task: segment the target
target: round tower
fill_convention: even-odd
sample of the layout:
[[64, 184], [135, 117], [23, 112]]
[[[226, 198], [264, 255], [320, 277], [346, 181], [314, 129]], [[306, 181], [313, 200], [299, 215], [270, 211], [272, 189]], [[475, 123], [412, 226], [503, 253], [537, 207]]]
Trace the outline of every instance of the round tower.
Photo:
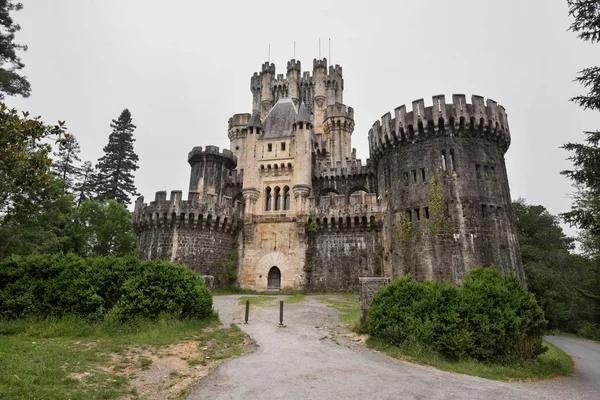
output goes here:
[[324, 133], [324, 137], [327, 144], [332, 166], [346, 167], [348, 162], [352, 159], [351, 137], [354, 129], [354, 119], [353, 108], [338, 103], [333, 105], [328, 105], [324, 115], [323, 129]]
[[273, 94], [271, 90], [271, 82], [275, 76], [275, 64], [266, 62], [262, 66], [262, 71], [260, 75], [261, 79], [261, 84], [260, 113], [261, 120], [264, 119], [267, 114], [273, 105]]
[[298, 106], [299, 98], [299, 88], [301, 77], [301, 65], [300, 61], [293, 59], [287, 62], [287, 72], [286, 79], [288, 83], [288, 95], [292, 100], [296, 106]]
[[442, 280], [459, 284], [466, 273], [475, 266], [494, 264], [506, 273], [513, 272], [524, 282], [524, 275], [511, 205], [511, 200], [504, 155], [510, 144], [510, 134], [505, 109], [494, 102], [472, 95], [470, 105], [464, 95], [453, 95], [452, 104], [446, 104], [445, 96], [433, 96], [433, 106], [426, 106], [422, 99], [412, 102], [412, 111], [407, 111], [405, 106], [396, 107], [393, 119], [389, 112], [375, 123], [369, 133], [370, 154], [377, 167], [378, 186], [384, 212], [384, 266], [386, 275], [395, 277], [404, 274], [411, 274], [419, 280]]
[[245, 113], [243, 114], [235, 114], [228, 122], [228, 137], [230, 141], [230, 149], [238, 161], [237, 166], [238, 170], [245, 169], [243, 164], [246, 142], [246, 126], [250, 118], [250, 114]]
[[320, 136], [323, 132], [323, 122], [326, 103], [326, 89], [327, 67], [327, 59], [323, 58], [322, 60], [313, 59], [313, 73], [312, 80], [314, 88], [313, 97], [314, 95], [313, 112], [314, 133]]
[[188, 155], [188, 162], [191, 167], [189, 191], [198, 193], [201, 201], [205, 200], [212, 196], [216, 197], [219, 202], [224, 194], [224, 190], [227, 183], [227, 179], [232, 170], [236, 168], [237, 160], [236, 156], [229, 150], [223, 149], [222, 154], [217, 146], [206, 146], [204, 150], [200, 147], [194, 147]]

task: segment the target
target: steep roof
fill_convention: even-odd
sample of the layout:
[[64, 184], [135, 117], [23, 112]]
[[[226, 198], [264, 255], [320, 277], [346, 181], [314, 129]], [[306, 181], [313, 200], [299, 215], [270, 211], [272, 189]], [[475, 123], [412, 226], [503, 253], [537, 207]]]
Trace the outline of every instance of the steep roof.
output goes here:
[[295, 106], [290, 98], [281, 98], [273, 107], [269, 112], [262, 123], [264, 132], [261, 138], [272, 138], [292, 136], [293, 132], [293, 125], [296, 119], [297, 111]]
[[311, 123], [311, 121], [306, 109], [304, 102], [302, 102], [300, 106], [300, 108], [295, 121], [297, 123]]
[[258, 111], [254, 111], [247, 125], [246, 125], [249, 129], [249, 127], [253, 127], [263, 129], [263, 127], [261, 123], [260, 118]]

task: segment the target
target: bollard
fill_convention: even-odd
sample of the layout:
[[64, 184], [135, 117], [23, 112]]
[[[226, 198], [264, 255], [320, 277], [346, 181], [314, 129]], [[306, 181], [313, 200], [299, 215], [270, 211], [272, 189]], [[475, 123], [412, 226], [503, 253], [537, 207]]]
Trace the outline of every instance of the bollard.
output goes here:
[[248, 322], [249, 312], [249, 304], [250, 304], [249, 300], [246, 301], [245, 314], [245, 324], [249, 323]]
[[283, 324], [283, 313], [284, 305], [284, 301], [280, 301], [280, 321], [279, 325], [282, 326]]

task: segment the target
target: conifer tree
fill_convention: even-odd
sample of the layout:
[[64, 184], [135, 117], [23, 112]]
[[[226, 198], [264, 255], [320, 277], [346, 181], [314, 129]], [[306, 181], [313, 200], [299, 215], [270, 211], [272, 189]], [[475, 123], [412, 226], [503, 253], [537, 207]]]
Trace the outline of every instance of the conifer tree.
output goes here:
[[68, 134], [63, 141], [59, 142], [58, 151], [54, 153], [55, 158], [53, 162], [53, 173], [63, 181], [63, 192], [66, 194], [73, 194], [76, 182], [79, 177], [81, 172], [80, 168], [74, 163], [82, 161], [79, 156], [80, 151], [80, 147], [78, 142], [74, 135]]
[[96, 172], [94, 167], [90, 161], [85, 161], [83, 165], [80, 170], [79, 179], [75, 186], [75, 192], [74, 194], [76, 198], [77, 206], [78, 208], [84, 200], [91, 200], [95, 197], [96, 179]]
[[31, 90], [30, 84], [26, 77], [19, 75], [16, 71], [25, 67], [16, 53], [20, 50], [27, 50], [27, 46], [16, 44], [14, 42], [15, 33], [20, 30], [20, 26], [14, 22], [9, 13], [14, 10], [17, 11], [22, 9], [23, 5], [19, 2], [15, 3], [10, 0], [0, 0], [0, 100], [4, 99], [4, 94], [11, 95], [20, 95], [24, 97], [28, 97]]
[[133, 172], [138, 169], [137, 163], [139, 159], [133, 148], [133, 133], [136, 127], [132, 122], [131, 114], [128, 109], [124, 109], [117, 120], [113, 120], [110, 126], [113, 130], [109, 137], [109, 144], [103, 148], [105, 154], [98, 161], [96, 166], [97, 172], [96, 190], [98, 199], [105, 200], [114, 199], [121, 203], [126, 204], [130, 203], [130, 196], [137, 196], [136, 188], [134, 184]]

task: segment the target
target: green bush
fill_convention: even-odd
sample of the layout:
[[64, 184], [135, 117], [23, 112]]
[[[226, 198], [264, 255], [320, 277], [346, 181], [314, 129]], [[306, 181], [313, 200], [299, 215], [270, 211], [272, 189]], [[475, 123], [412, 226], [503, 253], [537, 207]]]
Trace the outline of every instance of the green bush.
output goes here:
[[70, 315], [98, 319], [108, 316], [114, 320], [125, 321], [137, 318], [157, 318], [161, 313], [184, 317], [204, 318], [212, 313], [212, 298], [201, 278], [183, 266], [179, 266], [163, 261], [142, 261], [133, 256], [121, 257], [108, 256], [83, 258], [72, 254], [57, 254], [53, 255], [12, 256], [0, 262], [0, 319], [15, 319], [30, 316], [48, 316], [59, 317]]
[[541, 340], [545, 326], [543, 312], [537, 304], [534, 297], [523, 288], [514, 276], [504, 276], [495, 268], [477, 268], [466, 275], [461, 288], [444, 283], [425, 282], [419, 285], [411, 276], [403, 276], [381, 289], [374, 298], [368, 312], [367, 331], [374, 336], [396, 345], [415, 344], [429, 348], [449, 359], [471, 358], [482, 361], [503, 362], [531, 360], [544, 351]]

